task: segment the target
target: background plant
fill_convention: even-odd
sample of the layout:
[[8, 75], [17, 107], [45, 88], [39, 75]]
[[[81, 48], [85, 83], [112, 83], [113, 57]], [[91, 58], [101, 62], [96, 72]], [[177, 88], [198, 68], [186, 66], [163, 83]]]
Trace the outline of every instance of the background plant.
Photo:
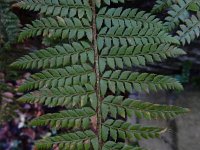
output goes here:
[[15, 91], [14, 87], [11, 83], [10, 81], [13, 80], [17, 79], [18, 73], [9, 67], [9, 64], [14, 61], [12, 60], [17, 58], [23, 54], [16, 46], [18, 36], [20, 29], [20, 22], [18, 17], [13, 13], [11, 9], [11, 5], [17, 1], [14, 0], [0, 0], [0, 113], [0, 124], [5, 123], [3, 122], [8, 121], [16, 117], [16, 113], [15, 110], [17, 110], [18, 106], [14, 101], [14, 95]]
[[41, 140], [35, 143], [39, 149], [49, 149], [56, 147], [64, 149], [142, 149], [128, 144], [127, 139], [131, 140], [145, 138], [145, 139], [159, 137], [166, 129], [154, 127], [147, 127], [140, 125], [133, 125], [127, 122], [127, 118], [135, 114], [138, 118], [155, 119], [170, 119], [187, 112], [189, 110], [179, 107], [153, 104], [131, 99], [126, 96], [126, 93], [134, 91], [141, 92], [148, 92], [163, 90], [182, 90], [183, 88], [181, 84], [173, 78], [166, 76], [149, 73], [130, 72], [132, 66], [143, 66], [164, 60], [170, 57], [175, 57], [185, 54], [183, 50], [177, 47], [180, 43], [176, 38], [167, 33], [165, 27], [161, 21], [150, 14], [136, 9], [117, 7], [119, 8], [110, 8], [110, 3], [124, 3], [124, 0], [103, 0], [105, 1], [73, 0], [65, 1], [61, 0], [49, 1], [25, 0], [17, 4], [22, 8], [43, 13], [43, 18], [34, 21], [22, 29], [19, 39], [21, 41], [31, 37], [42, 35], [51, 39], [59, 40], [59, 45], [36, 51], [19, 59], [11, 65], [23, 69], [37, 69], [42, 71], [31, 76], [19, 89], [21, 91], [32, 91], [19, 99], [24, 102], [39, 103], [51, 107], [61, 106], [63, 111], [51, 114], [47, 114], [33, 120], [31, 124], [35, 126], [41, 126], [48, 125], [53, 128], [62, 129], [66, 129], [72, 132], [64, 134], [61, 130], [61, 135]]
[[173, 32], [176, 34], [176, 38], [180, 41], [182, 45], [185, 45], [186, 43], [190, 44], [191, 42], [199, 37], [200, 27], [200, 16], [199, 12], [200, 8], [200, 2], [197, 0], [177, 0], [179, 1], [173, 0], [164, 0], [166, 1], [157, 0], [152, 11], [154, 13], [159, 13], [167, 10], [167, 16], [166, 16], [164, 21], [165, 21], [164, 25], [165, 25], [168, 31]]

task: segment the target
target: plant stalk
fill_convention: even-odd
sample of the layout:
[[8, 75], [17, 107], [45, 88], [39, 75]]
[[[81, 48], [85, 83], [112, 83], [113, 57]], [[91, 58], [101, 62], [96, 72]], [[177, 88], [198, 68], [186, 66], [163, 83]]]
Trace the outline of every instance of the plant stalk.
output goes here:
[[100, 78], [99, 61], [99, 54], [97, 44], [97, 36], [96, 19], [96, 5], [94, 0], [91, 0], [93, 16], [92, 26], [93, 30], [93, 41], [94, 57], [94, 63], [96, 78], [96, 84], [95, 88], [98, 102], [97, 103], [97, 110], [96, 108], [97, 116], [97, 122], [96, 133], [98, 137], [99, 143], [99, 149], [102, 149], [103, 141], [102, 143], [101, 134], [101, 125], [102, 123], [101, 108], [103, 98], [101, 97], [100, 88]]

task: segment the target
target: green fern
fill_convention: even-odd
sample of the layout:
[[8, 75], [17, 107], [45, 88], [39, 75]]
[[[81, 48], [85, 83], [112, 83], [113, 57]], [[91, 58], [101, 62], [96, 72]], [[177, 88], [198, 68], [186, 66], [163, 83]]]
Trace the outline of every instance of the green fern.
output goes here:
[[[11, 44], [16, 43], [16, 40], [19, 33], [19, 28], [20, 22], [18, 18], [10, 9], [11, 2], [16, 2], [13, 0], [1, 0], [0, 3], [0, 34], [0, 44], [2, 40], [7, 44]], [[1, 39], [2, 37], [3, 39]]]
[[[65, 110], [51, 114], [46, 114], [33, 120], [30, 124], [37, 126], [49, 126], [52, 128], [61, 129], [65, 128], [72, 133], [63, 134], [41, 140], [35, 143], [38, 149], [50, 149], [54, 147], [61, 149], [83, 149], [87, 150], [92, 149], [96, 150], [100, 149], [104, 150], [113, 149], [125, 150], [129, 149], [140, 150], [143, 148], [130, 146], [126, 139], [146, 139], [158, 137], [167, 130], [165, 128], [147, 127], [140, 125], [131, 125], [126, 119], [134, 114], [139, 117], [143, 117], [147, 119], [171, 119], [188, 112], [188, 109], [172, 106], [153, 104], [120, 96], [133, 91], [142, 92], [149, 92], [163, 90], [182, 90], [183, 88], [181, 84], [171, 77], [149, 73], [142, 73], [129, 71], [132, 66], [146, 65], [150, 63], [160, 62], [168, 58], [176, 57], [185, 54], [183, 50], [177, 47], [179, 40], [167, 33], [162, 22], [153, 15], [136, 9], [110, 8], [110, 3], [123, 3], [125, 0], [68, 0], [70, 1], [58, 0], [55, 1], [47, 0], [40, 1], [36, 0], [25, 0], [17, 4], [22, 8], [37, 11], [45, 15], [40, 20], [33, 21], [31, 25], [26, 25], [22, 30], [19, 40], [22, 41], [28, 38], [36, 36], [42, 36], [54, 39], [59, 39], [62, 44], [33, 52], [17, 60], [12, 66], [24, 69], [42, 69], [42, 71], [31, 76], [19, 89], [21, 91], [31, 91], [19, 99], [23, 102], [38, 103], [51, 107], [62, 106]], [[119, 139], [125, 142], [118, 143]]]
[[172, 5], [172, 4], [177, 1], [174, 0], [156, 0], [156, 2], [153, 8], [152, 9], [152, 13], [157, 13], [161, 12]]
[[178, 37], [177, 35], [177, 40], [178, 38], [181, 42], [183, 46], [184, 45], [187, 43], [190, 44], [191, 42], [192, 41], [199, 37], [200, 29], [200, 20], [198, 15], [197, 18], [194, 14], [190, 19], [186, 19], [184, 22], [186, 23], [182, 25], [180, 25], [180, 27], [181, 29], [177, 31]]
[[136, 26], [155, 26], [162, 27], [162, 22], [154, 16], [149, 13], [147, 13], [144, 11], [138, 11], [138, 9], [125, 9], [124, 11], [122, 7], [116, 8], [112, 8], [110, 9], [106, 7], [103, 7], [97, 14], [98, 16], [96, 21], [97, 27], [99, 30], [102, 26], [102, 24], [104, 24], [109, 28], [113, 26], [113, 25], [117, 26], [125, 26], [129, 27]]
[[[198, 11], [200, 10], [200, 1], [196, 0], [182, 0], [176, 1], [172, 0], [162, 1], [158, 0], [156, 4], [155, 4], [153, 8], [153, 12], [156, 13], [161, 12], [165, 10], [168, 10], [168, 15], [165, 19], [165, 23], [164, 24], [168, 30], [169, 31], [175, 32], [177, 33], [176, 37], [180, 42], [181, 40], [181, 44], [184, 45], [187, 43], [189, 44], [194, 40], [199, 37], [199, 31], [200, 33], [199, 26], [199, 20]], [[197, 11], [197, 14], [194, 13], [196, 13]]]
[[102, 149], [103, 150], [130, 150], [128, 149], [135, 150], [145, 150], [143, 148], [130, 146], [131, 145], [127, 145], [123, 143], [116, 143], [111, 141], [107, 141], [109, 142], [106, 142]]
[[[13, 0], [0, 0], [0, 73], [2, 74], [0, 78], [0, 124], [2, 124], [6, 122], [11, 120], [17, 116], [16, 110], [20, 107], [16, 104], [14, 100], [12, 101], [8, 101], [4, 94], [6, 92], [10, 92], [14, 93], [14, 92], [8, 83], [10, 82], [11, 78], [16, 77], [16, 72], [9, 67], [9, 64], [14, 61], [12, 60], [22, 55], [22, 51], [18, 49], [14, 46], [13, 45], [17, 43], [17, 37], [19, 33], [20, 29], [19, 18], [12, 12], [11, 7], [12, 3], [17, 1]], [[5, 77], [3, 76], [6, 75]]]
[[189, 17], [189, 12], [187, 11], [187, 7], [194, 1], [196, 0], [181, 0], [177, 2], [178, 3], [171, 6], [171, 10], [168, 11], [169, 17], [168, 15], [165, 19], [166, 21], [165, 25], [168, 27], [169, 31], [171, 31], [177, 27], [180, 23], [180, 21], [184, 21], [185, 19]]
[[55, 145], [56, 145], [60, 148], [58, 149], [90, 149], [91, 147], [95, 147], [97, 141], [96, 136], [92, 131], [88, 130], [84, 131], [78, 131], [73, 133], [69, 133], [58, 136], [53, 137], [44, 139], [45, 140], [41, 140], [36, 143], [39, 149], [50, 149]]
[[116, 118], [118, 114], [119, 115], [124, 118], [128, 117], [127, 116], [131, 117], [134, 113], [138, 118], [153, 119], [159, 119], [157, 118], [164, 119], [171, 119], [175, 117], [180, 114], [181, 114], [188, 110], [185, 110], [179, 107], [174, 106], [170, 106], [154, 104], [147, 102], [143, 102], [141, 101], [128, 98], [124, 98], [123, 96], [109, 96], [105, 98], [102, 105], [102, 114], [103, 118], [106, 118], [108, 115], [109, 114], [114, 118]]

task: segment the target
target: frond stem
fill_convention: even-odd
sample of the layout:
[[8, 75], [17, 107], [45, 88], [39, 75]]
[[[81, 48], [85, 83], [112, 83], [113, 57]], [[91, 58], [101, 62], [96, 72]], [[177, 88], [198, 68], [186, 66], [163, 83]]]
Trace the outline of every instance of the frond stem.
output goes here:
[[95, 88], [98, 101], [97, 106], [96, 113], [97, 111], [97, 123], [96, 134], [98, 135], [99, 139], [98, 138], [99, 145], [99, 149], [102, 149], [102, 145], [103, 145], [101, 137], [101, 123], [102, 125], [101, 107], [103, 99], [101, 96], [100, 91], [100, 78], [99, 61], [99, 53], [97, 45], [97, 35], [96, 18], [97, 16], [96, 11], [96, 5], [94, 0], [91, 0], [93, 16], [93, 21], [91, 22], [93, 22], [92, 26], [93, 32], [93, 44], [95, 56], [94, 59], [95, 64], [94, 67], [95, 65], [96, 81], [96, 86]]

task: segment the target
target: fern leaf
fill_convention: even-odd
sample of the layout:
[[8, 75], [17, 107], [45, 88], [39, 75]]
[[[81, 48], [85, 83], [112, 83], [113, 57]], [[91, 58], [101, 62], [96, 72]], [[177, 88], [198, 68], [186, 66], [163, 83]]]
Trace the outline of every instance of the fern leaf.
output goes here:
[[118, 138], [125, 139], [129, 137], [129, 139], [131, 138], [135, 138], [139, 140], [140, 140], [143, 138], [147, 139], [152, 138], [156, 138], [160, 136], [160, 135], [166, 131], [166, 129], [163, 129], [155, 127], [143, 127], [140, 125], [131, 125], [130, 123], [119, 120], [112, 120], [110, 119], [103, 123], [102, 130], [103, 133], [102, 138], [104, 141], [107, 141], [108, 137], [112, 137], [112, 138], [115, 142], [117, 139]]
[[[113, 69], [117, 68], [116, 67], [116, 66], [122, 69], [124, 66], [125, 65], [129, 67], [132, 67], [133, 65], [137, 66], [142, 65], [144, 66], [147, 63], [161, 62], [161, 61], [171, 57], [176, 57], [185, 54], [185, 53], [182, 49], [172, 46], [169, 44], [145, 44], [147, 45], [129, 46], [123, 46], [119, 47], [117, 46], [110, 48], [106, 47], [104, 48], [100, 51], [100, 55], [101, 57], [100, 62], [104, 61], [107, 64]], [[112, 60], [113, 64], [110, 63]]]
[[[105, 4], [110, 5], [112, 3], [110, 2], [115, 3], [124, 3], [126, 1], [124, 0], [103, 0]], [[97, 0], [97, 1], [98, 1], [99, 0]]]
[[116, 143], [112, 141], [107, 141], [109, 142], [106, 142], [103, 146], [102, 150], [145, 150], [142, 148], [138, 147], [134, 147], [130, 145], [125, 144], [120, 142]]
[[96, 140], [97, 137], [96, 136], [92, 131], [88, 130], [84, 131], [79, 131], [72, 133], [68, 133], [52, 137], [49, 137], [42, 140], [36, 141], [36, 145], [37, 149], [42, 150], [46, 149], [50, 149], [55, 146], [58, 146], [60, 150], [61, 149], [90, 149], [91, 147], [95, 148], [92, 146], [93, 141]]
[[149, 44], [160, 43], [158, 44], [165, 43], [172, 43], [179, 44], [179, 42], [178, 40], [167, 33], [162, 29], [158, 28], [154, 28], [146, 26], [147, 27], [138, 27], [138, 26], [133, 28], [131, 27], [122, 27], [114, 26], [110, 28], [106, 27], [105, 27], [101, 29], [98, 35], [97, 43], [98, 45], [98, 49], [101, 50], [104, 46], [104, 45], [110, 48], [113, 46], [117, 46], [118, 47], [121, 45], [127, 46], [129, 45], [133, 46], [140, 45]]
[[198, 0], [194, 1], [196, 0], [192, 1], [188, 7], [187, 6], [187, 10], [197, 12], [200, 10], [200, 2]]
[[126, 99], [122, 96], [109, 96], [105, 98], [102, 105], [102, 115], [104, 116], [104, 120], [108, 115], [110, 112], [111, 116], [115, 118], [119, 115], [124, 118], [127, 116], [131, 117], [133, 114], [134, 113], [138, 118], [153, 119], [172, 119], [178, 116], [179, 115], [187, 113], [190, 110], [183, 108], [174, 106], [164, 105], [154, 104], [147, 102], [143, 102], [139, 100], [136, 100], [128, 98]]
[[85, 35], [90, 41], [92, 40], [91, 37], [92, 29], [91, 29], [89, 21], [83, 18], [82, 19], [74, 18], [67, 18], [55, 17], [57, 18], [47, 17], [49, 18], [44, 18], [32, 22], [32, 25], [29, 24], [24, 27], [19, 37], [19, 41], [23, 41], [24, 39], [32, 37], [41, 35], [53, 38], [70, 39], [82, 39]]
[[164, 19], [166, 20], [165, 24], [168, 28], [170, 32], [171, 31], [177, 27], [180, 23], [180, 21], [184, 21], [185, 19], [189, 18], [189, 13], [187, 9], [192, 3], [196, 2], [200, 4], [200, 2], [197, 0], [180, 0], [176, 2], [178, 3], [171, 6], [169, 11], [168, 12], [169, 16], [168, 16]]
[[61, 0], [51, 1], [45, 0], [41, 1], [35, 0], [24, 0], [21, 2], [17, 4], [23, 9], [31, 10], [32, 11], [36, 11], [42, 13], [46, 15], [56, 16], [67, 17], [71, 18], [74, 17], [82, 18], [86, 15], [89, 20], [91, 21], [92, 19], [92, 11], [88, 0], [70, 1], [65, 1]]
[[120, 26], [125, 27], [123, 26], [130, 27], [143, 25], [141, 26], [159, 27], [161, 27], [162, 29], [163, 25], [162, 23], [159, 19], [155, 18], [155, 16], [145, 12], [146, 11], [138, 11], [138, 9], [125, 9], [124, 11], [122, 7], [117, 8], [113, 8], [109, 9], [107, 7], [103, 7], [98, 13], [97, 20], [96, 18], [97, 28], [100, 29], [104, 23], [108, 28], [109, 28], [113, 26]]
[[96, 7], [100, 8], [102, 4], [103, 3], [107, 5], [110, 5], [112, 3], [123, 3], [126, 1], [124, 0], [94, 0], [94, 2], [96, 6]]
[[47, 114], [37, 118], [33, 120], [32, 120], [30, 124], [36, 126], [41, 126], [50, 125], [51, 127], [60, 128], [80, 128], [87, 129], [90, 125], [90, 118], [96, 114], [95, 111], [88, 107], [84, 107], [86, 108], [78, 109], [69, 110], [58, 112], [60, 113]]
[[104, 95], [106, 90], [108, 89], [112, 91], [114, 93], [116, 93], [116, 91], [120, 91], [124, 93], [124, 92], [129, 91], [127, 92], [132, 92], [133, 88], [136, 91], [140, 92], [145, 91], [145, 92], [161, 90], [172, 90], [170, 89], [182, 90], [183, 88], [181, 84], [173, 78], [166, 76], [153, 74], [145, 73], [140, 73], [136, 72], [132, 73], [131, 71], [125, 71], [117, 70], [115, 71], [107, 71], [103, 74], [101, 82], [101, 89], [102, 95]]
[[13, 3], [13, 1], [3, 0], [1, 0], [0, 3], [0, 31], [1, 47], [2, 50], [2, 39], [4, 44], [4, 42], [6, 43], [5, 45], [9, 44], [13, 44], [16, 43], [16, 40], [18, 36], [20, 29], [20, 22], [18, 17], [14, 14], [10, 8], [11, 3]]
[[26, 81], [23, 85], [19, 87], [19, 91], [25, 91], [39, 88], [48, 87], [61, 87], [69, 85], [83, 85], [87, 83], [92, 83], [90, 84], [94, 85], [95, 77], [95, 75], [92, 69], [89, 65], [81, 65], [83, 66], [78, 65], [74, 65], [74, 66], [63, 68], [57, 69], [53, 69], [45, 70], [39, 73], [37, 73], [33, 75], [28, 79]]
[[28, 69], [28, 68], [35, 69], [43, 69], [48, 68], [63, 67], [69, 65], [81, 64], [88, 62], [88, 61], [92, 63], [94, 62], [94, 53], [92, 50], [91, 46], [86, 42], [82, 42], [78, 43], [76, 42], [71, 43], [73, 44], [68, 44], [58, 45], [54, 47], [49, 48], [40, 50], [25, 56], [19, 59], [11, 65], [11, 66], [19, 68]]
[[[168, 33], [165, 28], [162, 22], [153, 15], [137, 9], [130, 9], [102, 7], [102, 5], [109, 5], [112, 3], [124, 3], [124, 0], [35, 0], [25, 0], [18, 4], [23, 8], [35, 11], [39, 11], [45, 17], [39, 20], [33, 21], [31, 25], [27, 25], [22, 31], [19, 40], [23, 40], [30, 37], [43, 36], [53, 41], [61, 43], [68, 42], [68, 44], [59, 45], [34, 52], [17, 60], [12, 66], [25, 69], [37, 69], [42, 71], [31, 76], [18, 90], [25, 91], [33, 90], [19, 99], [20, 101], [32, 103], [39, 103], [51, 107], [56, 107], [67, 110], [44, 115], [33, 120], [31, 124], [35, 126], [49, 126], [60, 131], [64, 128], [75, 132], [53, 137], [47, 138], [36, 143], [39, 149], [51, 149], [55, 147], [61, 149], [74, 149], [87, 150], [92, 149], [97, 150], [101, 149], [105, 150], [112, 149], [126, 150], [130, 149], [137, 150], [143, 149], [124, 144], [134, 138], [139, 140], [143, 138], [147, 139], [157, 137], [167, 130], [153, 127], [144, 127], [140, 125], [132, 125], [126, 121], [134, 112], [136, 116], [148, 119], [155, 119], [160, 118], [164, 119], [173, 118], [188, 111], [189, 110], [178, 107], [153, 104], [127, 98], [120, 96], [121, 93], [130, 92], [134, 90], [138, 92], [146, 92], [162, 90], [182, 90], [183, 88], [181, 84], [171, 77], [149, 73], [141, 73], [129, 71], [123, 71], [124, 68], [129, 69], [134, 65], [138, 66], [161, 61], [171, 57], [176, 57], [186, 53], [175, 45], [180, 44], [179, 40]], [[177, 10], [173, 10], [179, 21], [182, 18], [175, 13], [182, 10]], [[177, 5], [181, 7], [186, 3], [180, 1]], [[110, 117], [116, 120], [105, 120]], [[114, 143], [120, 140], [125, 143]], [[114, 96], [106, 96], [112, 92]], [[87, 130], [92, 127], [92, 131]], [[123, 117], [123, 120], [117, 120]]]
[[22, 102], [34, 103], [38, 103], [43, 104], [47, 106], [53, 107], [58, 106], [65, 106], [69, 108], [73, 108], [75, 106], [82, 107], [89, 103], [93, 104], [97, 103], [96, 94], [94, 90], [94, 87], [87, 83], [85, 86], [77, 86], [79, 85], [72, 86], [68, 86], [55, 88], [47, 89], [42, 89], [38, 91], [35, 91], [31, 93], [25, 95], [18, 99]]
[[153, 13], [157, 13], [161, 12], [172, 5], [177, 1], [175, 0], [156, 0], [156, 3], [152, 9], [151, 13], [152, 12]]
[[196, 16], [192, 15], [193, 16], [189, 19], [187, 19], [184, 21], [185, 25], [180, 25], [180, 27], [181, 29], [177, 31], [178, 36], [176, 36], [179, 41], [181, 41], [182, 45], [185, 45], [186, 43], [190, 44], [191, 42], [192, 41], [199, 37], [200, 33], [200, 21], [199, 17], [197, 18]]

